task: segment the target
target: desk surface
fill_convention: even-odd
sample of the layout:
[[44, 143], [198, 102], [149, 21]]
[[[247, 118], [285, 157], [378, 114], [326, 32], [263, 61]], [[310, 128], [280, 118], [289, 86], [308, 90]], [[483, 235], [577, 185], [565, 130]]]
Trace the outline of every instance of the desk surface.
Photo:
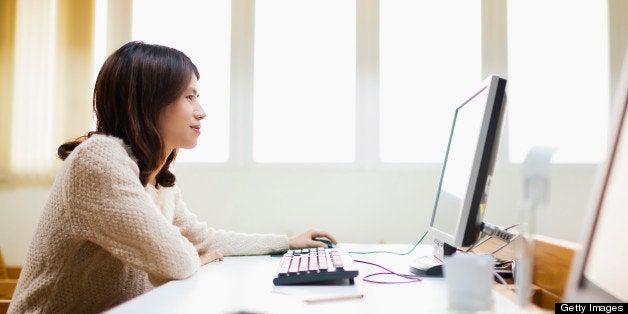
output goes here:
[[[355, 281], [355, 286], [346, 286], [347, 289], [357, 290], [365, 296], [361, 299], [310, 303], [303, 302], [303, 295], [286, 294], [286, 290], [277, 289], [271, 281], [276, 274], [281, 257], [261, 256], [227, 257], [221, 262], [215, 262], [205, 265], [194, 275], [188, 279], [169, 282], [145, 294], [113, 308], [109, 313], [336, 313], [340, 312], [353, 313], [376, 313], [405, 312], [448, 313], [447, 293], [444, 278], [425, 278], [421, 282], [402, 284], [374, 284], [361, 280], [365, 276], [382, 270], [370, 265], [358, 263], [359, 275]], [[406, 256], [383, 254], [353, 255], [354, 259], [374, 262], [398, 272], [409, 273], [408, 268], [409, 262], [418, 256], [431, 254], [431, 246], [420, 245], [414, 252]], [[385, 250], [397, 252], [407, 252], [411, 246], [407, 245], [371, 245], [345, 244], [340, 246], [352, 251], [362, 251]], [[493, 292], [494, 304], [494, 312], [520, 312], [520, 308], [501, 294]], [[393, 278], [382, 277], [381, 280]]]

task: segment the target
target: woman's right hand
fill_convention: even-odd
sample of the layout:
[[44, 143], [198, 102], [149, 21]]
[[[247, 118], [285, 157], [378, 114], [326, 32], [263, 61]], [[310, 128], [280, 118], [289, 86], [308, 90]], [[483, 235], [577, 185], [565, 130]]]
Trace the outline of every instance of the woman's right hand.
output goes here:
[[225, 258], [224, 257], [222, 253], [218, 252], [206, 252], [200, 256], [201, 265], [203, 265], [207, 264], [216, 260], [221, 261]]

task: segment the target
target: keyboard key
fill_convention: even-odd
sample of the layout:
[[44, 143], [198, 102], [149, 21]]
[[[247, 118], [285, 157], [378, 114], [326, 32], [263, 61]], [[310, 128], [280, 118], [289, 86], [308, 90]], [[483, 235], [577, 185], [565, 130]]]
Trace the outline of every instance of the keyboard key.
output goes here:
[[318, 262], [318, 258], [316, 253], [315, 252], [311, 252], [309, 255], [309, 266], [308, 270], [311, 272], [317, 272], [319, 269]]
[[298, 273], [299, 267], [300, 256], [295, 255], [295, 256], [292, 257], [292, 261], [289, 268], [289, 273], [292, 274]]
[[327, 271], [328, 269], [327, 257], [325, 253], [323, 251], [322, 255], [320, 252], [318, 255], [319, 270], [322, 271]]
[[284, 256], [280, 267], [278, 273], [281, 275], [287, 275], [289, 270], [290, 265], [292, 260], [292, 255], [288, 256]]
[[331, 257], [332, 265], [336, 268], [343, 268], [343, 264], [342, 259], [339, 252], [337, 251], [332, 251], [330, 255]]
[[308, 270], [309, 264], [309, 260], [308, 255], [302, 255], [300, 259], [300, 264], [299, 269], [298, 267], [299, 272], [307, 272]]

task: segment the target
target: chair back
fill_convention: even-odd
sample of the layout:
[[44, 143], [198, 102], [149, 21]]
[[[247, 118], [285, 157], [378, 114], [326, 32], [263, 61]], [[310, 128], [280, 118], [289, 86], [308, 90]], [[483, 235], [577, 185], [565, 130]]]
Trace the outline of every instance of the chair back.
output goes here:
[[4, 314], [7, 313], [9, 305], [17, 284], [17, 278], [10, 278], [9, 273], [5, 264], [3, 256], [0, 249], [0, 314]]
[[2, 253], [2, 251], [0, 248], [0, 279], [8, 279], [9, 277], [7, 270]]

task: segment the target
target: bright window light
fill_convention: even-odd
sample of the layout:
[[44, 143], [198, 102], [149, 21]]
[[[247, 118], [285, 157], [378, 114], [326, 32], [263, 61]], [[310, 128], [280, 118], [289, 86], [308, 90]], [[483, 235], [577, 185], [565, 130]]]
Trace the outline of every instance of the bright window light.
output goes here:
[[177, 158], [178, 162], [225, 162], [229, 156], [229, 129], [230, 61], [231, 1], [212, 1], [180, 0], [175, 2], [167, 0], [133, 0], [132, 40], [140, 40], [148, 43], [166, 45], [182, 51], [191, 58], [199, 70], [201, 78], [198, 82], [200, 101], [207, 115], [203, 121], [202, 132], [197, 147], [191, 150], [181, 149]]
[[15, 83], [13, 96], [12, 121], [13, 128], [11, 133], [12, 139], [10, 167], [12, 172], [24, 176], [35, 177], [51, 173], [54, 169], [56, 159], [51, 158], [51, 152], [55, 152], [58, 144], [53, 141], [56, 130], [55, 117], [60, 116], [54, 105], [55, 91], [54, 93], [56, 34], [56, 1], [42, 2], [34, 0], [26, 0], [17, 2], [17, 13], [16, 22], [14, 79]]
[[[94, 23], [94, 33], [93, 56], [93, 69], [92, 82], [91, 86], [94, 86], [99, 72], [107, 57], [106, 53], [107, 31], [108, 1], [106, 0], [95, 0]], [[95, 114], [92, 114], [93, 121], [92, 122], [93, 130], [96, 130], [96, 123]]]
[[385, 162], [443, 162], [444, 156], [455, 108], [461, 105], [482, 82], [481, 71], [481, 14], [480, 1], [380, 1], [380, 125], [381, 159]]
[[549, 1], [536, 0], [532, 1], [508, 1], [508, 28], [509, 72], [508, 93], [510, 132], [510, 157], [512, 162], [522, 162], [532, 146], [548, 146], [558, 148], [552, 162], [567, 163], [596, 163], [605, 159], [608, 127], [609, 103], [607, 7], [607, 1], [579, 1], [563, 0]]
[[269, 0], [255, 2], [254, 103], [254, 160], [258, 162], [352, 162], [355, 157], [355, 1], [321, 0], [317, 1]]

